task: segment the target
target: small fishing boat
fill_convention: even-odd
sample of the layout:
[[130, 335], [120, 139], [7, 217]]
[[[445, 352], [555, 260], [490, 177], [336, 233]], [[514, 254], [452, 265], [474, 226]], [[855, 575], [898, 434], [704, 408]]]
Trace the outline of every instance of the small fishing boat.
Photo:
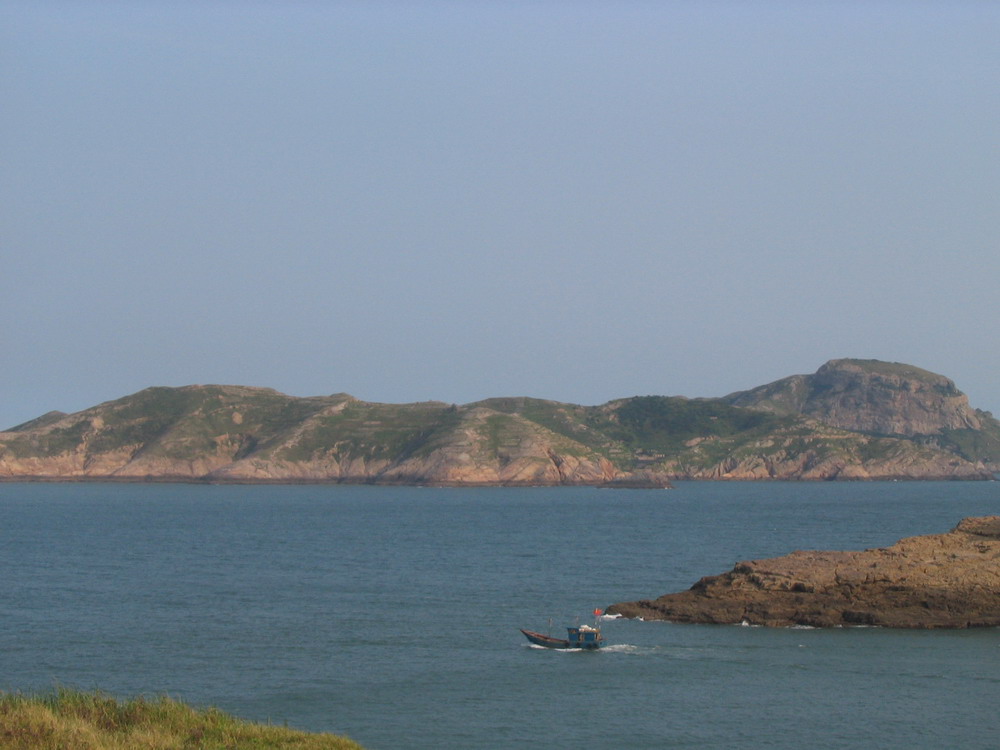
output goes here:
[[[567, 638], [559, 638], [549, 635], [523, 629], [520, 630], [532, 644], [547, 648], [560, 649], [572, 649], [595, 650], [600, 648], [605, 644], [600, 628], [596, 626], [596, 619], [595, 626], [581, 625], [567, 628]], [[601, 610], [594, 610], [595, 618], [602, 614]]]

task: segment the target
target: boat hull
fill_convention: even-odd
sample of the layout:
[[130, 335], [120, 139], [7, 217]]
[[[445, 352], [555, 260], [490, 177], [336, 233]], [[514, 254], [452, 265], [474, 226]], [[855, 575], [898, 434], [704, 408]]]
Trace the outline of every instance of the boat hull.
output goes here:
[[528, 630], [521, 629], [521, 631], [532, 644], [547, 648], [558, 649], [571, 649], [594, 650], [600, 648], [603, 644], [602, 640], [572, 642], [567, 639], [558, 638]]

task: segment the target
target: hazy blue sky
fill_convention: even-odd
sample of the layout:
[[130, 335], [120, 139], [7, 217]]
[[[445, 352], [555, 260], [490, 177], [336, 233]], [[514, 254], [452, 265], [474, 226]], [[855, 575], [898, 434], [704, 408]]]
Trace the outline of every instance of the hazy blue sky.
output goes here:
[[497, 395], [526, 395], [590, 404], [637, 394], [716, 396], [815, 369], [832, 357], [864, 357], [906, 362], [949, 375], [978, 407], [1000, 412], [1000, 3], [978, 2], [44, 2], [9, 0], [0, 7], [0, 316], [0, 428], [54, 409], [74, 411], [154, 385], [228, 383], [267, 386], [298, 396], [347, 391], [365, 400], [466, 402]]

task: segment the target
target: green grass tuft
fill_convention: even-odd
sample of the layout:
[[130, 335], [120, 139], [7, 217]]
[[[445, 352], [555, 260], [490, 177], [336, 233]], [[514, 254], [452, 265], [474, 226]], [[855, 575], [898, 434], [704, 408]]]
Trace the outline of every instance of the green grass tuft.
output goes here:
[[60, 688], [52, 692], [38, 695], [0, 694], [0, 747], [10, 750], [194, 750], [360, 750], [361, 746], [346, 738], [328, 734], [309, 733], [287, 728], [253, 723], [236, 718], [214, 708], [200, 710], [166, 697], [120, 700], [99, 692], [85, 692]]

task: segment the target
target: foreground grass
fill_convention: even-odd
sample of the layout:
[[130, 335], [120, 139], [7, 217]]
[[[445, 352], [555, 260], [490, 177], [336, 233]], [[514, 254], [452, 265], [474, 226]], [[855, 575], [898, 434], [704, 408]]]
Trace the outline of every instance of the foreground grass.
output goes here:
[[329, 734], [314, 734], [281, 727], [257, 724], [238, 719], [213, 708], [198, 710], [169, 698], [118, 700], [105, 694], [59, 689], [51, 693], [39, 695], [0, 694], [0, 747], [12, 750], [239, 750], [245, 748], [256, 750], [362, 750], [361, 746], [348, 739]]

